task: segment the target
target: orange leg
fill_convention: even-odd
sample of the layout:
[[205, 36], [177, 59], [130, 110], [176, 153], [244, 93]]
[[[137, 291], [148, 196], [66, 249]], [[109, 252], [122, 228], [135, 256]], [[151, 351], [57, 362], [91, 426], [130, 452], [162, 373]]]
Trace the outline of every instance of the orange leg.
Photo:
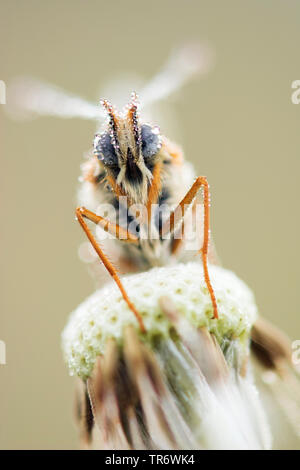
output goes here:
[[165, 222], [161, 230], [161, 236], [163, 237], [168, 234], [173, 234], [175, 227], [175, 221], [178, 220], [178, 214], [181, 220], [183, 220], [187, 206], [193, 203], [194, 199], [202, 186], [204, 190], [204, 236], [203, 245], [200, 251], [202, 256], [203, 268], [205, 281], [210, 294], [215, 318], [218, 318], [218, 309], [215, 294], [210, 279], [208, 269], [208, 250], [209, 246], [210, 224], [209, 220], [210, 198], [209, 186], [206, 177], [199, 176], [195, 181], [190, 189], [179, 204], [171, 214], [169, 220]]
[[128, 306], [134, 314], [138, 321], [142, 332], [146, 332], [143, 320], [133, 304], [130, 300], [120, 279], [115, 268], [103, 251], [85, 222], [84, 217], [96, 224], [100, 224], [105, 230], [116, 235], [120, 239], [128, 242], [137, 243], [139, 239], [121, 227], [112, 223], [90, 211], [89, 211], [83, 207], [78, 207], [76, 210], [76, 214], [78, 221], [86, 234], [96, 252], [104, 265], [118, 286], [124, 299]]

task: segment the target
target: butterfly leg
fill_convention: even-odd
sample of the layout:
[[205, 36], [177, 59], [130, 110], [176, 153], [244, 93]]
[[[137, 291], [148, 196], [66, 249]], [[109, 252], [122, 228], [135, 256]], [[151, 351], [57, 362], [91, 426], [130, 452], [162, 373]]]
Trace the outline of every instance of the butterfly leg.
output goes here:
[[183, 220], [186, 211], [193, 202], [199, 190], [203, 187], [204, 211], [204, 235], [202, 248], [200, 250], [202, 258], [205, 283], [206, 283], [211, 299], [215, 318], [218, 318], [218, 309], [215, 294], [210, 279], [208, 268], [208, 255], [210, 231], [210, 198], [209, 185], [206, 177], [198, 176], [190, 189], [172, 213], [171, 213], [169, 218], [163, 225], [160, 233], [163, 238], [167, 235], [172, 234], [175, 230], [177, 221]]
[[85, 221], [86, 218], [96, 224], [98, 224], [105, 230], [116, 235], [118, 239], [131, 243], [138, 243], [138, 238], [118, 225], [114, 224], [90, 211], [81, 206], [76, 209], [76, 215], [77, 219], [95, 250], [105, 267], [116, 283], [126, 303], [137, 319], [142, 332], [146, 332], [145, 327], [141, 316], [129, 298], [115, 268], [109, 259], [104, 253]]

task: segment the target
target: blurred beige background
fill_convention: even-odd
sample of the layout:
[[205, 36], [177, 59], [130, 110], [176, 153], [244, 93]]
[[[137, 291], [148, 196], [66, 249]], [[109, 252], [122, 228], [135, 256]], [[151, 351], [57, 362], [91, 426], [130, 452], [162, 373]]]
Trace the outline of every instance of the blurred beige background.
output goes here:
[[[173, 46], [188, 39], [208, 39], [216, 50], [216, 67], [207, 78], [194, 81], [182, 90], [180, 98], [169, 108], [181, 130], [180, 143], [184, 146], [187, 157], [195, 163], [198, 173], [208, 176], [212, 192], [212, 228], [218, 251], [225, 266], [234, 270], [254, 289], [261, 313], [285, 329], [293, 339], [300, 339], [300, 326], [298, 288], [299, 278], [299, 189], [300, 107], [291, 103], [291, 82], [300, 78], [299, 55], [300, 33], [300, 3], [295, 0], [201, 1], [105, 1], [55, 0], [51, 2], [0, 0], [0, 78], [7, 83], [16, 75], [26, 74], [48, 81], [96, 102], [99, 88], [123, 71], [133, 71], [147, 78], [157, 71]], [[10, 121], [5, 115], [1, 104], [1, 249], [2, 286], [1, 301], [0, 338], [7, 345], [7, 366], [0, 366], [0, 448], [77, 448], [77, 438], [72, 419], [73, 379], [69, 377], [60, 351], [60, 334], [70, 311], [93, 290], [93, 283], [77, 254], [77, 247], [85, 237], [74, 221], [75, 194], [82, 155], [91, 145], [95, 124], [87, 121], [46, 118], [24, 123]]]

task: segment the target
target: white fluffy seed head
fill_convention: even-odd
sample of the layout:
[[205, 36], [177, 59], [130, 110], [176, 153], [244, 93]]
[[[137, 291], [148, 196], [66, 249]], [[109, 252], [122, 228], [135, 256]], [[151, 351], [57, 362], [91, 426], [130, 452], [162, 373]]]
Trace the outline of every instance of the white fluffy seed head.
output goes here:
[[[155, 268], [146, 272], [124, 277], [123, 282], [127, 293], [141, 315], [147, 331], [146, 336], [140, 335], [150, 346], [154, 339], [169, 337], [171, 330], [171, 323], [161, 310], [159, 301], [160, 297], [169, 297], [175, 305], [178, 311], [182, 315], [195, 327], [206, 326], [216, 337], [220, 344], [231, 339], [240, 339], [241, 348], [247, 348], [250, 329], [258, 315], [252, 291], [233, 272], [217, 266], [209, 266], [209, 272], [216, 296], [218, 307], [219, 319], [213, 318], [213, 311], [210, 296], [204, 280], [202, 264], [195, 262], [186, 264], [179, 264], [174, 266]], [[114, 283], [110, 283], [98, 290], [84, 301], [71, 315], [62, 335], [62, 342], [65, 358], [71, 374], [86, 378], [91, 374], [96, 357], [104, 352], [107, 339], [113, 337], [122, 346], [124, 327], [129, 324], [134, 324], [139, 332], [138, 324], [132, 312], [128, 307]]]

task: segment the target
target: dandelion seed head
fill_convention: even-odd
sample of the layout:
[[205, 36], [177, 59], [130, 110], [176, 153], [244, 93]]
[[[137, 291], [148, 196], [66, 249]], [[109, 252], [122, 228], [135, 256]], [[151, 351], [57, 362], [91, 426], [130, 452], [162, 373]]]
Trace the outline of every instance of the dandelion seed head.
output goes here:
[[[161, 309], [159, 300], [163, 297], [169, 297], [177, 307], [178, 311], [194, 327], [207, 327], [209, 331], [214, 334], [220, 345], [224, 344], [224, 339], [239, 339], [241, 349], [247, 349], [250, 329], [257, 317], [257, 309], [252, 291], [232, 272], [223, 268], [215, 266], [209, 266], [211, 278], [217, 298], [219, 313], [219, 319], [213, 318], [213, 310], [208, 290], [204, 281], [202, 264], [195, 262], [167, 267], [154, 268], [149, 271], [124, 277], [123, 282], [127, 293], [141, 315], [147, 331], [146, 336], [140, 335], [141, 339], [150, 345], [158, 338], [169, 339], [172, 328], [171, 323]], [[114, 338], [120, 346], [123, 342], [124, 327], [133, 324], [139, 333], [138, 323], [113, 282], [98, 290], [84, 301], [71, 315], [62, 335], [62, 344], [64, 353], [71, 375], [77, 375], [83, 378], [88, 377], [91, 373], [97, 356], [104, 353], [107, 338]]]

